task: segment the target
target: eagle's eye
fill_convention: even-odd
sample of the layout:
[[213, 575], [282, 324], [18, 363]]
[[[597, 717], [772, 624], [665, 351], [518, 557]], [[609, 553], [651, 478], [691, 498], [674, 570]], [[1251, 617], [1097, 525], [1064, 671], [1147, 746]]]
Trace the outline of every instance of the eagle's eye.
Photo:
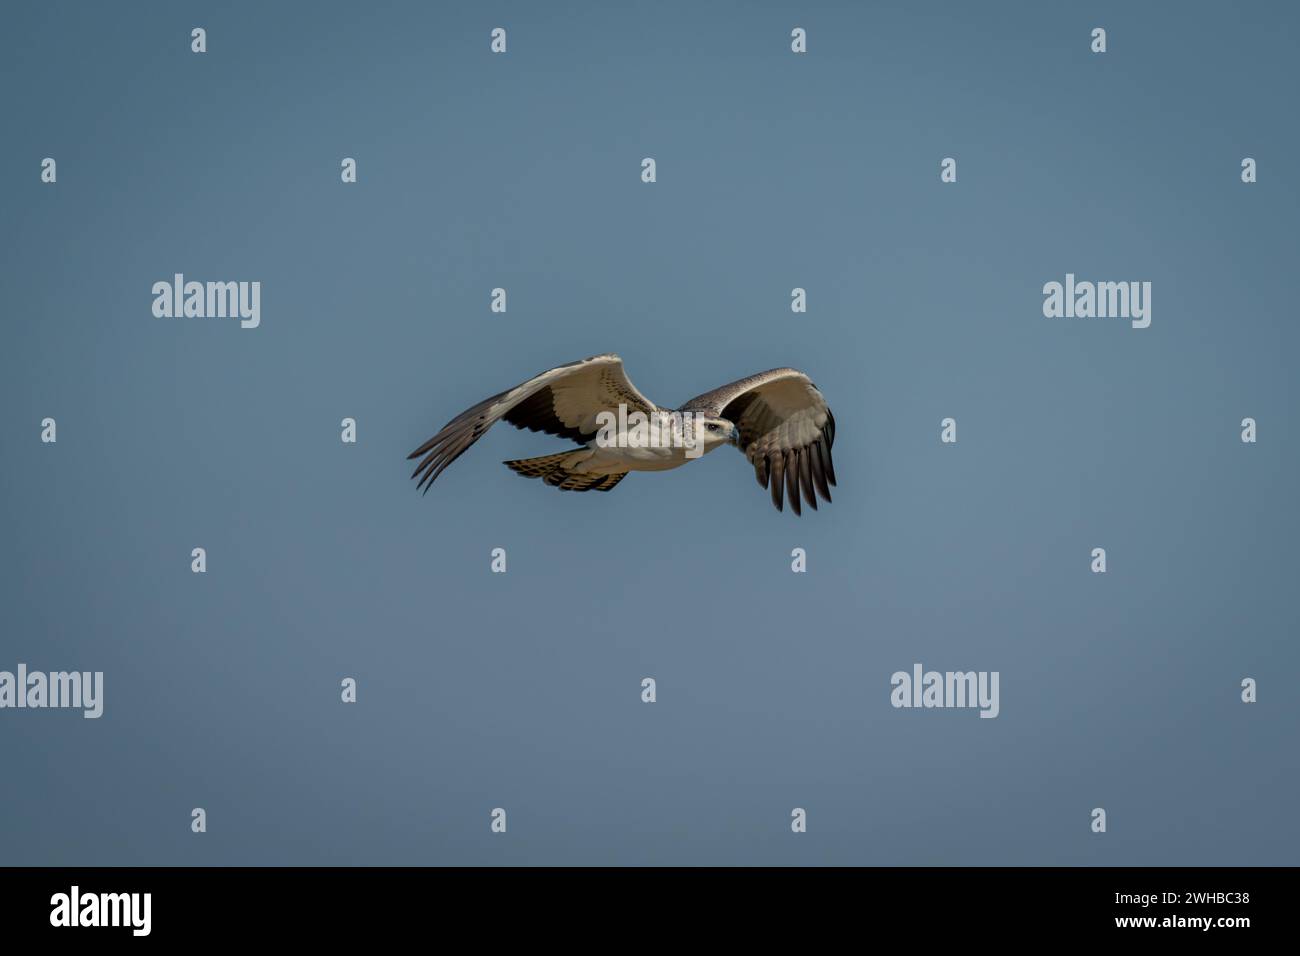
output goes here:
[[706, 427], [710, 431], [716, 432], [719, 430], [719, 426], [715, 423], [707, 423]]

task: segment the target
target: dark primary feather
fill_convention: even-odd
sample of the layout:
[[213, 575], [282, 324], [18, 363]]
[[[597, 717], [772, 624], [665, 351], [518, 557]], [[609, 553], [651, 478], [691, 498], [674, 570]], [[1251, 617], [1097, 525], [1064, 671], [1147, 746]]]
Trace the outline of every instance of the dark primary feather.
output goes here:
[[783, 511], [784, 477], [784, 455], [779, 453], [766, 458], [771, 474], [771, 499], [778, 511]]

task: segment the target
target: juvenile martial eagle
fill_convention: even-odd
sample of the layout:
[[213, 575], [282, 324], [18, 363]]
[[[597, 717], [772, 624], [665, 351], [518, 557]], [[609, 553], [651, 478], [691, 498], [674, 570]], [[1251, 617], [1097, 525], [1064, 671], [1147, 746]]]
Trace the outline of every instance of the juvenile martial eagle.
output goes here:
[[[676, 468], [724, 444], [736, 445], [754, 467], [759, 485], [770, 489], [773, 506], [782, 511], [785, 492], [796, 515], [801, 514], [800, 495], [815, 510], [818, 494], [829, 503], [835, 479], [831, 454], [835, 428], [833, 416], [820, 391], [803, 372], [787, 367], [758, 373], [696, 397], [675, 410], [660, 408], [639, 392], [626, 375], [620, 356], [604, 353], [554, 368], [466, 409], [407, 457], [421, 459], [413, 475], [425, 493], [439, 474], [499, 420], [583, 443], [583, 447], [545, 456], [504, 462], [513, 471], [567, 491], [610, 490], [631, 471], [663, 471]], [[664, 427], [640, 426], [640, 422], [662, 422]]]

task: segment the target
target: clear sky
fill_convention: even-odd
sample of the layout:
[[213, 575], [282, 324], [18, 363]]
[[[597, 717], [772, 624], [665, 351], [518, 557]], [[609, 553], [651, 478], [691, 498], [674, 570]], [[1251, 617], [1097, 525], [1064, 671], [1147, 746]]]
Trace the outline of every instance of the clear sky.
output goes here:
[[[1235, 864], [1300, 862], [1296, 609], [1297, 346], [1296, 7], [1288, 4], [750, 3], [37, 4], [6, 4], [0, 38], [4, 311], [0, 323], [0, 669], [103, 671], [105, 714], [0, 709], [0, 864], [435, 863]], [[632, 475], [610, 494], [562, 494], [499, 464], [568, 445], [499, 425], [420, 497], [404, 457], [458, 411], [543, 369], [605, 350], [620, 353], [640, 390], [669, 406], [758, 369], [793, 364], [819, 384], [837, 417], [835, 503], [800, 518], [774, 511], [745, 460], [728, 448], [666, 475]], [[1000, 673], [1000, 712], [894, 709], [889, 678], [914, 666]], [[153, 317], [151, 285], [179, 273], [199, 281], [260, 281], [261, 322]], [[1153, 323], [1043, 317], [1044, 283], [1149, 280]], [[1258, 160], [1258, 183], [1241, 183], [1242, 157]], [[808, 53], [790, 52], [793, 27], [808, 30]], [[508, 312], [488, 310], [494, 287], [508, 289]], [[792, 288], [807, 289], [808, 313], [790, 312]], [[358, 182], [340, 182], [342, 158], [357, 159]], [[42, 158], [57, 159], [57, 183], [40, 182]], [[207, 53], [190, 52], [193, 27], [207, 29]], [[1095, 26], [1107, 28], [1107, 53], [1089, 51]], [[642, 158], [656, 158], [657, 183], [640, 182]], [[1240, 441], [1242, 418], [1257, 419], [1258, 442]], [[339, 441], [344, 417], [357, 420], [357, 444]], [[957, 182], [939, 182], [944, 157], [957, 159]], [[508, 811], [507, 833], [489, 832], [495, 807]], [[207, 834], [190, 832], [194, 807], [207, 810]], [[488, 50], [496, 26], [507, 29], [507, 53]], [[496, 547], [507, 549], [508, 573], [489, 572]], [[806, 549], [807, 573], [791, 573], [791, 549]], [[357, 703], [340, 702], [344, 677], [357, 679]], [[1258, 703], [1240, 701], [1245, 677], [1258, 680]], [[207, 573], [191, 573], [193, 548], [207, 549]], [[1106, 808], [1108, 832], [1090, 832], [1094, 807]], [[1107, 549], [1107, 573], [1089, 571], [1095, 547]], [[807, 810], [807, 833], [790, 832], [794, 807]], [[642, 678], [657, 680], [657, 702], [641, 702]], [[44, 418], [57, 420], [57, 443], [40, 442]]]

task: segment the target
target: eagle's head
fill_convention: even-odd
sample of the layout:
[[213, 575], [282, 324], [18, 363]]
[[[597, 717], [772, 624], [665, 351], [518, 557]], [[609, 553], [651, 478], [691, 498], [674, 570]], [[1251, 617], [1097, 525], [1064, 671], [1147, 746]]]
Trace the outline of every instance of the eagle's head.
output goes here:
[[702, 426], [702, 434], [705, 452], [725, 444], [739, 445], [740, 436], [738, 428], [730, 421], [722, 417], [705, 416], [700, 419]]

